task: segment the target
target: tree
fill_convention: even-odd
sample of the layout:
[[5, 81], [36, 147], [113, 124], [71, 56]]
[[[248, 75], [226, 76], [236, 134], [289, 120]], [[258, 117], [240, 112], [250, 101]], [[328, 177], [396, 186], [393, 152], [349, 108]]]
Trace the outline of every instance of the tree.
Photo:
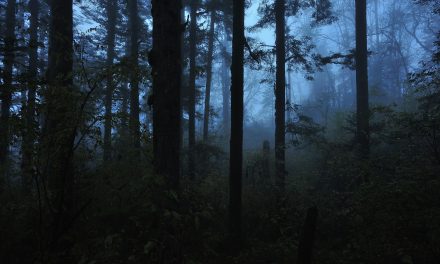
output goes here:
[[139, 48], [139, 25], [138, 4], [138, 0], [128, 0], [127, 4], [129, 15], [130, 48], [130, 64], [132, 68], [130, 79], [130, 105], [129, 126], [131, 137], [132, 143], [135, 153], [134, 158], [137, 159], [139, 158], [140, 138], [140, 124], [139, 115], [140, 111], [139, 106], [139, 80], [138, 76], [139, 72], [138, 58]]
[[239, 249], [242, 233], [242, 221], [241, 217], [242, 213], [242, 179], [243, 145], [243, 94], [244, 72], [243, 68], [244, 52], [244, 22], [245, 0], [233, 1], [233, 29], [232, 52], [231, 81], [231, 121], [229, 175], [229, 219], [230, 231], [233, 241], [235, 241], [235, 249]]
[[151, 12], [153, 19], [153, 47], [149, 54], [149, 62], [152, 67], [153, 85], [153, 140], [154, 166], [156, 173], [162, 174], [166, 176], [171, 187], [177, 190], [179, 185], [180, 165], [180, 128], [181, 106], [180, 97], [182, 68], [181, 53], [181, 37], [183, 29], [181, 23], [181, 12], [182, 4], [180, 0], [153, 0]]
[[44, 94], [45, 104], [45, 122], [42, 135], [42, 154], [44, 158], [41, 165], [43, 175], [43, 179], [48, 179], [48, 186], [51, 193], [51, 208], [53, 212], [52, 237], [52, 243], [56, 244], [67, 227], [73, 205], [74, 170], [72, 161], [74, 149], [74, 140], [76, 135], [78, 116], [76, 105], [78, 94], [73, 85], [73, 15], [72, 0], [61, 1], [51, 0], [50, 6], [49, 55], [49, 61], [47, 73], [48, 87]]
[[355, 54], [356, 68], [356, 89], [357, 93], [356, 97], [357, 107], [357, 131], [356, 129], [357, 142], [360, 148], [360, 154], [362, 158], [367, 158], [369, 154], [369, 99], [368, 90], [367, 45], [367, 30], [366, 7], [366, 0], [356, 0], [355, 10], [356, 14], [355, 18], [356, 24], [356, 50]]
[[222, 121], [223, 133], [225, 137], [228, 137], [230, 130], [230, 84], [231, 82], [230, 77], [231, 55], [228, 49], [230, 40], [231, 42], [232, 22], [232, 9], [233, 1], [230, 0], [220, 1], [221, 5], [221, 10], [223, 14], [222, 20], [223, 30], [223, 37], [221, 43], [221, 55], [222, 59], [221, 68], [221, 72], [222, 102]]
[[7, 164], [8, 160], [8, 156], [10, 139], [10, 111], [12, 100], [13, 86], [12, 88], [14, 55], [15, 31], [15, 26], [16, 0], [8, 0], [7, 4], [6, 17], [5, 51], [3, 77], [3, 85], [1, 95], [1, 102], [0, 135], [0, 169], [4, 170], [0, 172], [0, 173], [6, 176], [8, 168]]
[[39, 13], [40, 5], [39, 0], [29, 0], [30, 19], [29, 40], [29, 56], [28, 79], [28, 83], [27, 104], [25, 114], [25, 130], [23, 140], [23, 154], [22, 159], [23, 179], [24, 189], [27, 193], [31, 185], [33, 169], [32, 168], [34, 161], [34, 147], [36, 132], [35, 116], [36, 112], [36, 97], [38, 73], [38, 39], [39, 17]]
[[212, 68], [213, 60], [214, 44], [215, 30], [216, 17], [215, 10], [213, 9], [210, 16], [210, 26], [208, 40], [207, 66], [206, 67], [207, 74], [206, 81], [205, 99], [204, 110], [203, 136], [204, 141], [208, 141], [209, 126], [210, 104], [210, 98], [212, 79]]
[[[264, 28], [275, 26], [276, 41], [275, 46], [271, 45], [264, 45], [259, 52], [267, 70], [273, 73], [272, 56], [274, 55], [276, 59], [275, 82], [275, 168], [276, 183], [282, 194], [284, 189], [286, 172], [285, 165], [285, 139], [286, 127], [285, 123], [286, 99], [286, 86], [285, 65], [288, 64], [290, 69], [299, 69], [304, 70], [308, 76], [316, 70], [318, 63], [312, 53], [313, 46], [310, 42], [310, 36], [305, 36], [302, 38], [295, 37], [286, 33], [286, 17], [294, 17], [301, 13], [300, 10], [306, 10], [310, 8], [314, 11], [312, 15], [313, 20], [309, 23], [311, 28], [317, 26], [331, 23], [334, 19], [331, 12], [331, 3], [327, 0], [317, 1], [293, 1], [279, 0], [265, 0], [259, 4], [258, 11], [261, 16], [255, 25], [251, 29], [253, 31]], [[294, 103], [289, 101], [290, 105]]]
[[195, 155], [194, 151], [195, 143], [195, 115], [196, 93], [196, 58], [197, 36], [197, 0], [191, 0], [190, 5], [190, 28], [189, 35], [189, 58], [190, 62], [189, 75], [189, 86], [188, 113], [189, 117], [188, 140], [188, 173], [190, 178], [193, 179], [195, 176]]
[[285, 57], [285, 0], [276, 0], [275, 5], [276, 35], [276, 76], [275, 99], [275, 151], [276, 173], [276, 178], [278, 187], [282, 193], [283, 192], [285, 183], [285, 111]]
[[116, 8], [117, 4], [115, 0], [106, 0], [106, 11], [107, 19], [106, 23], [107, 33], [106, 31], [107, 56], [106, 60], [107, 74], [106, 86], [104, 104], [105, 107], [104, 128], [103, 157], [105, 162], [111, 160], [111, 141], [112, 119], [112, 109], [114, 85], [113, 78], [112, 69], [113, 63], [115, 56], [115, 48], [116, 26], [117, 12]]
[[222, 44], [222, 58], [221, 73], [222, 95], [222, 115], [223, 131], [225, 135], [228, 135], [230, 131], [230, 75], [231, 55], [227, 50], [227, 46], [230, 40], [229, 34], [227, 30], [227, 24], [225, 19], [223, 24], [224, 28], [224, 38]]

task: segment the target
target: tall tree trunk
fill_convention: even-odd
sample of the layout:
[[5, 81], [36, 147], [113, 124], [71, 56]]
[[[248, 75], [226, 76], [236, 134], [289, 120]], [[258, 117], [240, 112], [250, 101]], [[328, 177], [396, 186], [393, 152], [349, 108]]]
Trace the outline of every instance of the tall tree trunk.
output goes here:
[[130, 65], [132, 65], [130, 85], [130, 104], [129, 127], [130, 132], [132, 141], [132, 145], [134, 149], [134, 158], [138, 160], [140, 153], [140, 124], [139, 115], [140, 111], [139, 102], [139, 77], [138, 79], [139, 71], [138, 63], [139, 43], [139, 25], [138, 4], [138, 0], [128, 0], [128, 4], [130, 35]]
[[181, 104], [180, 99], [182, 66], [181, 55], [181, 38], [183, 29], [181, 23], [181, 12], [182, 4], [180, 0], [152, 0], [153, 34], [153, 47], [149, 55], [149, 62], [152, 67], [153, 85], [153, 140], [154, 166], [156, 173], [166, 176], [171, 187], [175, 189], [179, 188], [180, 160], [180, 132]]
[[195, 155], [194, 151], [195, 143], [195, 106], [196, 74], [196, 46], [197, 38], [196, 34], [197, 30], [197, 0], [191, 0], [190, 9], [190, 20], [191, 18], [190, 27], [189, 38], [190, 46], [189, 57], [190, 61], [189, 78], [189, 91], [188, 110], [189, 114], [188, 143], [188, 173], [191, 180], [195, 177]]
[[356, 51], [355, 55], [356, 65], [356, 82], [357, 94], [356, 98], [357, 104], [357, 140], [360, 150], [360, 154], [362, 158], [368, 158], [369, 152], [369, 105], [368, 84], [367, 51], [367, 29], [366, 6], [366, 0], [356, 0], [355, 4], [356, 12]]
[[[222, 45], [222, 58], [223, 56], [222, 65], [221, 79], [222, 85], [222, 116], [224, 135], [227, 137], [230, 131], [230, 84], [231, 82], [229, 73], [230, 75], [231, 54], [228, 53], [227, 49], [228, 43], [230, 40], [230, 36], [228, 33], [228, 29], [231, 26], [227, 22], [226, 15], [227, 17], [226, 5], [223, 12], [224, 16], [223, 22], [224, 32], [224, 39]], [[229, 1], [226, 2], [230, 5]]]
[[276, 174], [276, 181], [280, 192], [284, 192], [285, 184], [285, 110], [285, 38], [285, 0], [276, 0], [275, 4], [276, 32], [276, 76], [275, 99], [275, 152]]
[[[47, 74], [48, 88], [44, 95], [46, 103], [45, 116], [45, 125], [42, 138], [43, 175], [48, 181], [48, 186], [51, 193], [51, 209], [54, 213], [53, 224], [52, 243], [56, 246], [58, 241], [67, 227], [70, 220], [73, 206], [73, 195], [74, 173], [72, 161], [74, 140], [78, 123], [78, 116], [76, 105], [78, 94], [74, 89], [72, 72], [73, 68], [73, 17], [72, 0], [59, 1], [53, 0], [50, 3], [51, 16], [50, 20], [49, 41], [49, 61]], [[58, 254], [60, 249], [53, 248]]]
[[35, 108], [35, 104], [38, 74], [38, 39], [39, 17], [39, 0], [30, 0], [29, 3], [30, 16], [29, 57], [28, 80], [28, 86], [29, 88], [27, 98], [27, 105], [25, 113], [25, 132], [23, 144], [22, 168], [23, 172], [23, 185], [25, 192], [28, 192], [32, 183], [32, 176], [33, 172], [32, 170], [34, 158], [34, 147], [36, 131]]
[[108, 73], [107, 74], [107, 83], [105, 93], [105, 97], [104, 101], [105, 107], [104, 135], [103, 158], [105, 162], [111, 160], [111, 147], [112, 113], [112, 107], [114, 86], [112, 70], [113, 62], [115, 55], [115, 44], [116, 22], [117, 13], [116, 8], [117, 4], [115, 0], [107, 0], [106, 4], [107, 20], [107, 40], [106, 38], [107, 46], [107, 54], [106, 65]]
[[6, 177], [0, 180], [6, 180], [8, 165], [7, 166], [10, 138], [10, 129], [9, 125], [10, 117], [10, 110], [13, 90], [12, 85], [12, 79], [14, 56], [15, 30], [15, 22], [16, 0], [8, 0], [7, 4], [6, 15], [5, 49], [3, 77], [3, 84], [1, 94], [1, 101], [0, 134], [0, 176]]
[[239, 248], [242, 236], [242, 171], [243, 148], [243, 91], [244, 71], [243, 67], [244, 51], [244, 17], [245, 5], [244, 0], [235, 0], [233, 3], [233, 30], [232, 53], [231, 80], [231, 124], [230, 151], [229, 186], [229, 222], [231, 235], [236, 244], [234, 245], [237, 250]]
[[210, 98], [212, 79], [212, 74], [213, 54], [214, 50], [215, 18], [215, 10], [211, 10], [211, 17], [209, 35], [208, 44], [207, 65], [206, 72], [207, 70], [206, 85], [205, 96], [204, 115], [203, 138], [205, 142], [208, 140], [209, 132], [209, 126], [210, 104]]

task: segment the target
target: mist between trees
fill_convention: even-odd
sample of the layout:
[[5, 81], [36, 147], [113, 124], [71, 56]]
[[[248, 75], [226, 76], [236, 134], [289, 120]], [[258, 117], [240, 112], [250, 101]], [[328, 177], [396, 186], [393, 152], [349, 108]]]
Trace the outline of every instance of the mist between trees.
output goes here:
[[0, 5], [0, 187], [0, 263], [330, 263], [437, 263], [440, 258], [440, 82], [440, 4], [434, 0], [247, 0], [1, 0]]

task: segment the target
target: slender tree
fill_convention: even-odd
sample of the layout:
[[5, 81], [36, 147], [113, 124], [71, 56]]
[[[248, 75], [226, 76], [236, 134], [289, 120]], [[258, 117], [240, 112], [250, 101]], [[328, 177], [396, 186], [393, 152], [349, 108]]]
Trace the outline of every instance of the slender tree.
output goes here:
[[357, 93], [356, 97], [357, 107], [357, 139], [360, 149], [360, 154], [362, 158], [367, 158], [369, 154], [369, 103], [368, 86], [367, 41], [367, 35], [366, 0], [356, 0], [355, 4], [356, 16], [355, 14], [356, 28], [356, 51], [355, 55], [356, 65], [356, 87]]
[[228, 42], [224, 39], [222, 45], [222, 58], [221, 73], [222, 95], [222, 117], [223, 129], [225, 136], [229, 135], [230, 129], [230, 74], [231, 54], [228, 52], [226, 47]]
[[278, 187], [282, 193], [283, 192], [285, 183], [285, 85], [285, 31], [285, 0], [276, 0], [275, 5], [276, 38], [276, 75], [275, 98], [275, 151], [276, 173], [276, 178]]
[[244, 22], [245, 0], [237, 0], [233, 2], [233, 29], [232, 52], [231, 81], [231, 123], [230, 152], [229, 185], [229, 220], [230, 230], [233, 241], [235, 241], [235, 248], [239, 249], [242, 233], [242, 170], [243, 148], [243, 92], [244, 72], [243, 68], [244, 50]]
[[188, 112], [189, 117], [188, 140], [188, 173], [190, 178], [193, 179], [195, 175], [195, 155], [194, 151], [195, 143], [195, 106], [196, 100], [195, 96], [196, 92], [196, 61], [197, 27], [197, 10], [198, 0], [191, 0], [190, 5], [190, 16], [189, 49], [189, 58], [190, 62], [189, 75], [189, 89]]
[[215, 20], [215, 10], [211, 10], [210, 21], [210, 26], [208, 40], [207, 66], [206, 69], [207, 73], [206, 82], [205, 98], [204, 107], [204, 116], [203, 137], [204, 141], [208, 141], [209, 130], [209, 126], [210, 104], [210, 99], [212, 79], [212, 73], [213, 55], [214, 51], [215, 25], [216, 21]]
[[230, 75], [231, 55], [227, 49], [229, 41], [231, 41], [231, 37], [230, 32], [232, 28], [232, 24], [230, 19], [232, 11], [231, 12], [232, 0], [228, 0], [223, 2], [223, 32], [224, 34], [222, 44], [222, 65], [221, 72], [222, 94], [222, 118], [224, 135], [226, 136], [229, 135], [230, 129]]
[[152, 0], [153, 34], [153, 47], [149, 54], [149, 62], [152, 67], [153, 85], [153, 141], [154, 163], [155, 171], [166, 176], [171, 187], [177, 190], [179, 185], [180, 165], [180, 129], [181, 107], [180, 97], [182, 68], [181, 53], [181, 38], [183, 29], [181, 23], [181, 12], [182, 4], [180, 0]]
[[0, 174], [6, 175], [7, 168], [8, 152], [10, 140], [10, 111], [12, 100], [13, 86], [12, 88], [13, 69], [14, 57], [15, 29], [16, 19], [15, 15], [16, 11], [16, 0], [8, 0], [6, 10], [6, 31], [4, 42], [5, 40], [5, 52], [3, 66], [4, 64], [3, 75], [3, 84], [1, 94], [1, 104], [0, 131]]
[[113, 63], [115, 56], [115, 41], [116, 29], [117, 9], [116, 11], [117, 4], [115, 0], [106, 0], [106, 11], [107, 19], [106, 23], [107, 33], [106, 39], [107, 47], [107, 52], [106, 65], [108, 73], [106, 83], [105, 97], [104, 102], [105, 110], [104, 133], [104, 140], [103, 155], [104, 161], [109, 161], [111, 158], [111, 141], [112, 119], [112, 107], [114, 86], [112, 70]]
[[30, 17], [29, 40], [29, 56], [28, 79], [27, 105], [25, 113], [25, 130], [23, 144], [22, 168], [23, 172], [23, 178], [24, 190], [28, 191], [32, 182], [32, 169], [34, 157], [34, 148], [36, 129], [35, 111], [36, 109], [35, 104], [37, 87], [38, 71], [38, 38], [39, 16], [39, 11], [40, 5], [39, 0], [30, 0], [29, 3]]
[[138, 2], [137, 0], [128, 0], [129, 23], [130, 41], [130, 64], [132, 67], [130, 79], [130, 104], [129, 127], [132, 141], [132, 145], [135, 151], [135, 158], [139, 157], [140, 139], [140, 124], [139, 115], [140, 111], [139, 102], [139, 80], [138, 76], [139, 74], [138, 57], [139, 49], [139, 25]]

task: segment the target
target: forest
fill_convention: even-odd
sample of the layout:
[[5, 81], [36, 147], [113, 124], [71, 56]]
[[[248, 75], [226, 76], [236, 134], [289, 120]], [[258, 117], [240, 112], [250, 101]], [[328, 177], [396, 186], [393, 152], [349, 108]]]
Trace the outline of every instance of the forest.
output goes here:
[[0, 0], [0, 264], [105, 264], [109, 263], [214, 264], [278, 263], [309, 264], [437, 264], [440, 257], [440, 2], [435, 0], [22, 0]]

